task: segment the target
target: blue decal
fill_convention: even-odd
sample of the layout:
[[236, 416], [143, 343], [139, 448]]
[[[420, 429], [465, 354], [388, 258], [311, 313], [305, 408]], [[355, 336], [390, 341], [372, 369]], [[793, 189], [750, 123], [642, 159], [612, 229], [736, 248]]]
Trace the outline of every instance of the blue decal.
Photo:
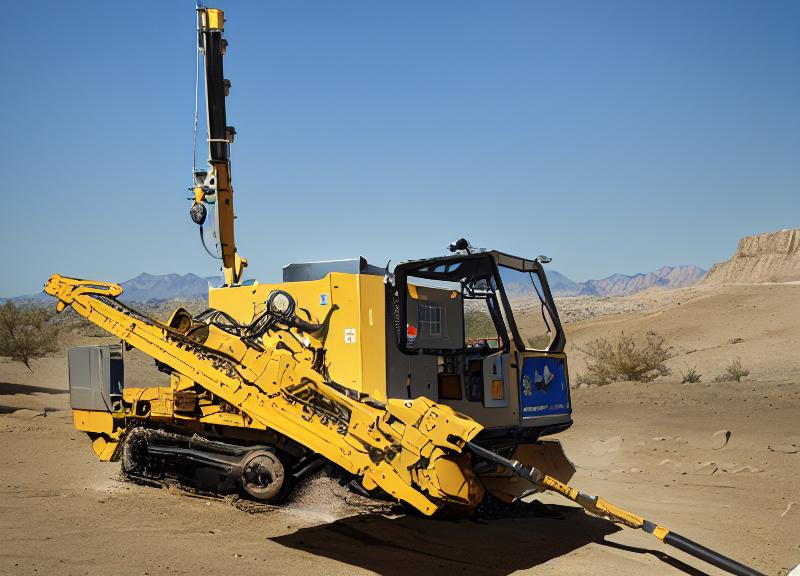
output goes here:
[[320, 294], [320, 305], [322, 306], [326, 306], [328, 303], [328, 295], [324, 293]]
[[565, 373], [564, 358], [535, 357], [523, 359], [522, 376], [520, 380], [520, 403], [523, 418], [550, 415], [570, 414], [571, 410], [569, 396], [568, 384]]

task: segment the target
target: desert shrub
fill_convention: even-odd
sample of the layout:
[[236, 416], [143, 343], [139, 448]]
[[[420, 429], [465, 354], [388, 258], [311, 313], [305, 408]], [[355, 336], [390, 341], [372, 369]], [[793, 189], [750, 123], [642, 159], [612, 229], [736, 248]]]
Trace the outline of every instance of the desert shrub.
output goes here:
[[472, 300], [464, 300], [464, 327], [466, 339], [491, 338], [497, 336], [497, 330], [485, 304]]
[[58, 328], [50, 322], [52, 314], [45, 309], [32, 307], [28, 308], [17, 307], [13, 302], [8, 301], [0, 307], [0, 356], [5, 356], [22, 363], [30, 370], [32, 360], [43, 357], [57, 349]]
[[697, 383], [701, 381], [702, 375], [697, 371], [696, 367], [687, 368], [687, 369], [681, 373], [681, 383]]
[[729, 382], [733, 381], [738, 382], [743, 378], [749, 375], [750, 371], [742, 367], [740, 358], [736, 358], [726, 368], [725, 372], [714, 379], [715, 382]]
[[583, 347], [578, 347], [579, 351], [585, 354], [589, 359], [586, 372], [579, 377], [580, 383], [602, 385], [617, 381], [629, 381], [649, 382], [660, 376], [668, 375], [671, 371], [663, 363], [672, 357], [672, 347], [668, 346], [664, 337], [652, 331], [640, 335], [630, 335], [622, 332], [613, 339], [599, 338], [591, 341]]

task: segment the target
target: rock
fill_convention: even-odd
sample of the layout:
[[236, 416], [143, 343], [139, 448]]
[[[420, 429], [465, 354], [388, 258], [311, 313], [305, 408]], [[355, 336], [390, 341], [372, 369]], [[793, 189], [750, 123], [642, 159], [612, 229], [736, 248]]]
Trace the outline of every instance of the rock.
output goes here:
[[717, 472], [718, 466], [713, 462], [705, 462], [698, 465], [698, 466], [694, 471], [695, 474], [704, 475], [712, 475]]
[[612, 452], [616, 452], [620, 450], [623, 442], [622, 436], [614, 436], [604, 441], [600, 440], [593, 442], [590, 452], [590, 455], [595, 456], [602, 456]]
[[583, 383], [578, 385], [577, 389], [582, 390], [588, 389], [589, 387], [589, 385], [585, 383]]
[[724, 463], [722, 464], [718, 464], [718, 471], [719, 471], [731, 474], [737, 474], [743, 472], [748, 472], [755, 473], [762, 472], [762, 470], [756, 467], [743, 465], [739, 465], [735, 463]]
[[12, 415], [13, 417], [23, 419], [32, 419], [38, 417], [46, 417], [46, 412], [36, 410], [28, 409], [24, 409], [19, 409], [13, 412]]
[[715, 450], [719, 450], [726, 446], [731, 436], [731, 431], [723, 429], [719, 430], [712, 435], [710, 442], [710, 447]]
[[794, 501], [789, 501], [785, 509], [781, 514], [782, 515], [779, 516], [784, 517], [788, 514], [792, 507], [795, 503]]
[[800, 450], [797, 445], [791, 444], [783, 444], [779, 445], [772, 445], [768, 446], [769, 450], [775, 452], [790, 454], [796, 453]]

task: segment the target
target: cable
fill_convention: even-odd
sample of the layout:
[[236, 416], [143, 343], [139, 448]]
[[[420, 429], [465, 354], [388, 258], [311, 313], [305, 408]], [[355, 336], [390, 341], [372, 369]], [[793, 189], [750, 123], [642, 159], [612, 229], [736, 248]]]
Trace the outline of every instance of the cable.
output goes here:
[[[197, 172], [196, 163], [196, 150], [199, 119], [199, 86], [200, 64], [200, 53], [201, 51], [199, 42], [201, 30], [200, 29], [200, 15], [201, 5], [199, 0], [196, 3], [196, 13], [197, 17], [196, 24], [196, 35], [195, 40], [196, 52], [195, 75], [194, 112], [193, 141], [192, 170], [192, 187], [197, 185], [194, 179]], [[203, 225], [199, 225], [199, 229], [201, 242], [205, 251], [213, 258], [221, 260], [221, 256], [212, 252], [208, 247], [205, 240]], [[216, 229], [216, 209], [215, 211], [215, 219], [212, 227]]]
[[223, 258], [222, 257], [211, 252], [207, 246], [204, 237], [203, 226], [201, 225], [199, 226], [201, 242], [205, 250], [212, 258], [221, 260]]

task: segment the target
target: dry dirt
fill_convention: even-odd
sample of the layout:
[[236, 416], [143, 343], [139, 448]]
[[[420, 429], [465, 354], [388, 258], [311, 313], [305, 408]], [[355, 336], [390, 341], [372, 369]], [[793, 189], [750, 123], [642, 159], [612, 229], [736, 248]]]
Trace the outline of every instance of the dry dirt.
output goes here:
[[[503, 576], [510, 574], [721, 574], [714, 569], [660, 543], [653, 538], [586, 515], [554, 496], [543, 497], [560, 517], [498, 517], [483, 523], [469, 520], [432, 520], [409, 515], [387, 515], [346, 500], [348, 494], [332, 481], [317, 477], [286, 507], [251, 515], [225, 501], [196, 498], [177, 491], [133, 485], [118, 480], [118, 465], [96, 462], [86, 437], [72, 428], [68, 403], [65, 358], [49, 358], [36, 363], [34, 374], [17, 364], [0, 361], [0, 574], [321, 574], [441, 575], [458, 573]], [[687, 290], [640, 296], [638, 300], [621, 304], [624, 314], [598, 316], [568, 325], [572, 344], [616, 332], [654, 329], [666, 335], [678, 355], [669, 362], [675, 374], [649, 384], [621, 383], [573, 391], [575, 425], [560, 437], [578, 469], [573, 484], [633, 510], [769, 574], [784, 574], [800, 560], [800, 451], [800, 390], [800, 285], [766, 285]], [[752, 374], [740, 383], [711, 383], [733, 357], [739, 357]], [[695, 364], [704, 377], [698, 384], [682, 385], [676, 372]], [[142, 360], [126, 366], [129, 378], [145, 378], [147, 364]], [[726, 446], [714, 450], [713, 434], [722, 429], [732, 432]], [[573, 376], [584, 368], [583, 359], [573, 348], [569, 363]]]

